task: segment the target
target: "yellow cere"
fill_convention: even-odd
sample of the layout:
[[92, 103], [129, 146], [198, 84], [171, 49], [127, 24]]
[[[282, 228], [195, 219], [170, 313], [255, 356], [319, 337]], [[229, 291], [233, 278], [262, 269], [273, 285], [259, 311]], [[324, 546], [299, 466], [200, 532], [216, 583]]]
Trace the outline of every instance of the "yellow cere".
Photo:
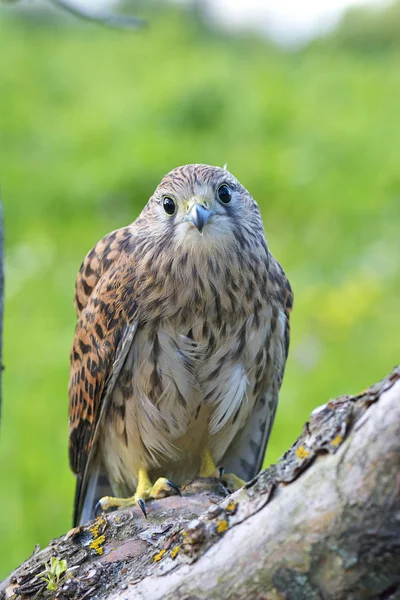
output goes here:
[[226, 531], [227, 530], [229, 525], [227, 520], [219, 520], [217, 524], [217, 531], [218, 533], [222, 533]]
[[160, 561], [164, 554], [165, 554], [166, 550], [164, 549], [163, 549], [153, 557], [153, 561], [156, 562]]
[[310, 451], [305, 449], [305, 448], [302, 444], [296, 451], [296, 457], [299, 459], [303, 459], [307, 457], [310, 453]]
[[342, 443], [343, 439], [343, 436], [339, 434], [331, 442], [334, 447], [338, 446]]
[[180, 549], [180, 547], [179, 546], [176, 546], [171, 550], [170, 555], [173, 560], [177, 555]]

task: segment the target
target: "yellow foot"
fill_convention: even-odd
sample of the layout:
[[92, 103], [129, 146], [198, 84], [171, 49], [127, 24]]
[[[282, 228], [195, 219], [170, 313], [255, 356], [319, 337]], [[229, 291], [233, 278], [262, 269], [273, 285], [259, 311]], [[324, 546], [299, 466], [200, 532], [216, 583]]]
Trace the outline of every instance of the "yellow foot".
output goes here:
[[140, 468], [138, 474], [138, 482], [136, 492], [132, 497], [124, 498], [106, 496], [100, 499], [96, 506], [95, 513], [107, 510], [112, 507], [121, 508], [137, 505], [140, 507], [145, 517], [147, 516], [145, 501], [149, 499], [159, 499], [168, 496], [175, 492], [181, 496], [179, 487], [171, 481], [165, 478], [161, 477], [152, 485], [145, 469]]
[[227, 474], [223, 473], [223, 469], [220, 476], [220, 477], [224, 485], [232, 492], [233, 492], [239, 489], [244, 486], [246, 482], [237, 476], [233, 473], [229, 473]]
[[199, 472], [200, 477], [213, 477], [220, 478], [222, 482], [231, 492], [235, 491], [240, 488], [245, 484], [245, 481], [238, 477], [232, 473], [228, 474], [224, 474], [224, 470], [223, 467], [216, 467], [211, 451], [208, 448], [204, 453], [202, 457], [201, 467]]

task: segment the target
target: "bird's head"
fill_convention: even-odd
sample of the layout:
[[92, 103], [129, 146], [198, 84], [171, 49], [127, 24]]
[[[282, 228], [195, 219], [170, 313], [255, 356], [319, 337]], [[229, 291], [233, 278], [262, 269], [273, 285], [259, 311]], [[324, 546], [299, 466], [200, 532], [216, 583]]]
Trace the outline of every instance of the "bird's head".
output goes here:
[[146, 219], [151, 219], [153, 233], [158, 238], [167, 238], [171, 244], [188, 250], [198, 251], [231, 247], [244, 237], [249, 240], [256, 235], [264, 237], [261, 218], [257, 204], [246, 190], [230, 172], [223, 168], [199, 164], [192, 164], [175, 168], [162, 179], [146, 208]]

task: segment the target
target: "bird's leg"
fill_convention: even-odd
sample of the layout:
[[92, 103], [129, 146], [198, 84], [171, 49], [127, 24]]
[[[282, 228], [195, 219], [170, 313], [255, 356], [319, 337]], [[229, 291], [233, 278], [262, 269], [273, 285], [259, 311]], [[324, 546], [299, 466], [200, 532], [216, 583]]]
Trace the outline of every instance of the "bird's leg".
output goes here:
[[207, 478], [208, 477], [220, 477], [220, 472], [217, 468], [214, 461], [212, 454], [209, 448], [206, 448], [202, 455], [201, 465], [199, 475], [201, 477]]
[[149, 499], [159, 499], [169, 495], [174, 491], [181, 495], [179, 487], [171, 481], [162, 477], [158, 478], [156, 482], [152, 484], [145, 468], [139, 468], [138, 475], [138, 481], [136, 491], [132, 497], [122, 498], [106, 496], [100, 499], [98, 503], [98, 508], [105, 511], [112, 507], [123, 508], [130, 506], [138, 505], [141, 509], [146, 517], [145, 501]]
[[239, 489], [244, 486], [246, 482], [244, 480], [237, 476], [233, 473], [229, 473], [225, 474], [222, 468], [221, 479], [226, 488], [231, 492], [233, 492]]
[[245, 484], [245, 481], [240, 478], [233, 473], [225, 474], [223, 467], [216, 467], [212, 454], [209, 448], [206, 448], [202, 456], [201, 466], [199, 474], [200, 477], [213, 477], [220, 478], [225, 486], [231, 491], [235, 491], [240, 488]]

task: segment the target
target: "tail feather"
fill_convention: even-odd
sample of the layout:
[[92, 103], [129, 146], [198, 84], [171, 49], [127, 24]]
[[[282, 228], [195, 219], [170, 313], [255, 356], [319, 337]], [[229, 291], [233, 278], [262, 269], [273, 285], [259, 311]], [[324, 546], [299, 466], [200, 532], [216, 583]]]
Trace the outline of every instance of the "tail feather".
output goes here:
[[[95, 518], [95, 507], [100, 498], [112, 494], [111, 486], [107, 477], [104, 473], [101, 472], [98, 466], [89, 476], [86, 490], [83, 492], [81, 489], [81, 482], [78, 476], [76, 487], [74, 513], [73, 522], [74, 520], [74, 526], [82, 525]], [[78, 500], [82, 493], [84, 493], [84, 499], [80, 510]]]

